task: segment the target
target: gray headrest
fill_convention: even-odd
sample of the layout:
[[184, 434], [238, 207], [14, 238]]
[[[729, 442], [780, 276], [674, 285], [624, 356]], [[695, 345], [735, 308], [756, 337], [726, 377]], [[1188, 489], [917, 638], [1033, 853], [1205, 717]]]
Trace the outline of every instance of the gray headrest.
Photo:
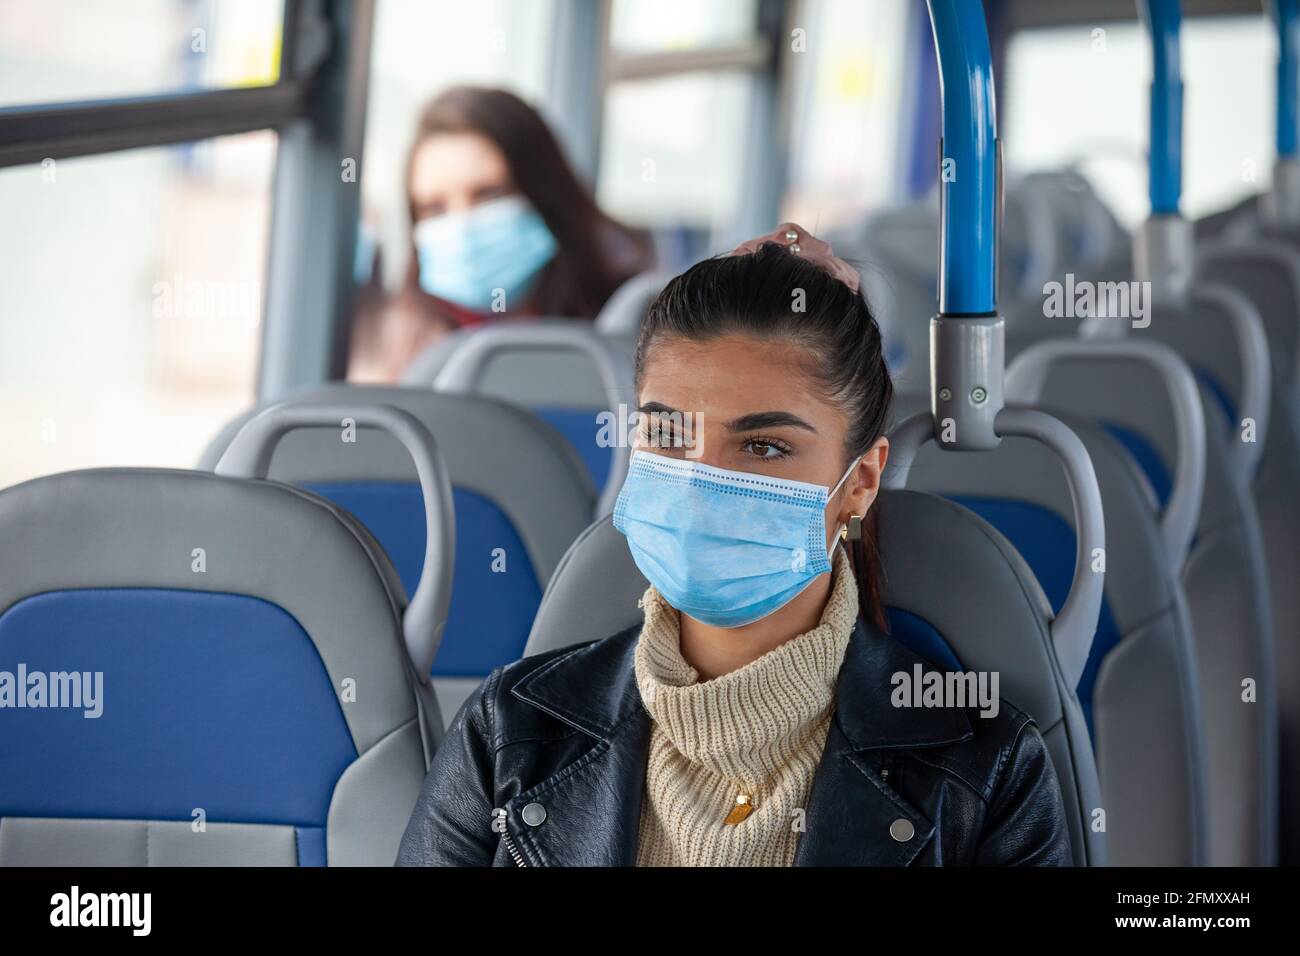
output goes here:
[[[318, 404], [390, 405], [412, 414], [435, 436], [452, 485], [479, 494], [497, 505], [519, 533], [530, 561], [544, 584], [577, 533], [591, 521], [596, 493], [577, 453], [555, 430], [527, 411], [495, 399], [472, 395], [450, 395], [419, 388], [335, 384], [294, 393], [288, 400]], [[356, 445], [341, 444], [336, 429], [303, 428], [283, 437], [272, 459], [268, 477], [293, 484], [338, 481], [416, 481], [412, 458], [398, 441], [380, 430], [360, 428]], [[256, 408], [228, 424], [204, 453], [201, 467], [212, 468], [239, 429], [255, 412]], [[520, 463], [526, 463], [528, 480], [520, 480]]]
[[656, 271], [636, 275], [624, 282], [613, 294], [602, 308], [595, 321], [595, 329], [600, 333], [622, 337], [635, 336], [649, 307], [673, 276], [669, 272]]
[[[1104, 594], [1121, 629], [1128, 629], [1167, 611], [1176, 600], [1174, 580], [1178, 569], [1171, 567], [1164, 552], [1157, 519], [1158, 507], [1148, 481], [1127, 452], [1103, 429], [1084, 418], [1048, 408], [1087, 448], [1105, 506], [1107, 571]], [[924, 447], [910, 468], [908, 484], [911, 489], [945, 495], [1018, 501], [1038, 506], [1073, 528], [1074, 512], [1072, 499], [1058, 459], [1050, 449], [1024, 438], [1005, 438], [996, 451], [966, 454], [945, 451], [932, 444]]]

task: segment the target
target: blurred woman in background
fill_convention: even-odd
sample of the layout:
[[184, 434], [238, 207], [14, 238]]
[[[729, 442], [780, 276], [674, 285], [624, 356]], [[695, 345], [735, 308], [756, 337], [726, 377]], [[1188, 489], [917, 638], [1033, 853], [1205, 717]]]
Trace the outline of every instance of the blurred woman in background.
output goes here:
[[363, 294], [354, 326], [349, 379], [395, 381], [419, 351], [453, 330], [492, 321], [536, 317], [594, 318], [611, 294], [626, 280], [650, 267], [653, 257], [649, 237], [604, 215], [566, 160], [555, 137], [540, 115], [520, 98], [504, 90], [457, 86], [437, 96], [422, 112], [408, 159], [405, 179], [412, 230], [409, 264], [399, 293], [379, 305]]

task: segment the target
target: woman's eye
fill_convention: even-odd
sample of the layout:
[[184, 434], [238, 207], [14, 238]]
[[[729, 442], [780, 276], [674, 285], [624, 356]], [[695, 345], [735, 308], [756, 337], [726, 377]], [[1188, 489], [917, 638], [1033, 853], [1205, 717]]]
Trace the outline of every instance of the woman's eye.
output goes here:
[[745, 446], [750, 453], [765, 459], [774, 459], [781, 458], [788, 454], [788, 449], [780, 446], [776, 443], [768, 440], [754, 439], [747, 442]]

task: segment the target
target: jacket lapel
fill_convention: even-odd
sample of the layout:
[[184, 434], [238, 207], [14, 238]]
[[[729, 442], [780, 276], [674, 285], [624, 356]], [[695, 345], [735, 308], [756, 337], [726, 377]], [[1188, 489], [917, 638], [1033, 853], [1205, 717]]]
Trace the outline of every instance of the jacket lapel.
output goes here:
[[[548, 866], [634, 866], [636, 858], [641, 805], [649, 753], [650, 721], [635, 683], [633, 656], [640, 625], [608, 639], [578, 648], [520, 682], [513, 690], [514, 696], [589, 734], [596, 742], [590, 750], [536, 786], [516, 796], [505, 804], [510, 832], [517, 835], [533, 863]], [[546, 819], [541, 825], [529, 826], [522, 810], [532, 802], [545, 807]]]
[[[908, 866], [934, 836], [934, 825], [922, 812], [890, 789], [881, 773], [883, 761], [876, 756], [858, 754], [849, 747], [838, 727], [832, 722], [826, 750], [815, 774], [806, 817], [806, 830], [799, 839], [794, 862], [795, 866]], [[909, 836], [906, 840], [895, 839], [894, 833]], [[905, 820], [911, 829], [899, 829]]]
[[941, 746], [969, 738], [973, 733], [968, 719], [959, 708], [897, 708], [891, 703], [892, 677], [898, 673], [911, 674], [917, 662], [932, 670], [933, 666], [860, 618], [837, 679], [835, 714], [809, 796], [804, 832], [796, 849], [795, 866], [908, 866], [935, 836], [935, 826], [927, 815], [890, 786], [886, 775], [895, 751]]

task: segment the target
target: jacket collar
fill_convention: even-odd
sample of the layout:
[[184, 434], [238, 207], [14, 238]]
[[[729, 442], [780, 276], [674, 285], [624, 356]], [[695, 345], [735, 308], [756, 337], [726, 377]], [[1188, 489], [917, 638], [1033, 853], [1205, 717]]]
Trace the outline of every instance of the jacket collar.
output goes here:
[[[891, 705], [892, 675], [899, 673], [911, 674], [918, 663], [930, 670], [934, 666], [860, 617], [837, 678], [835, 722], [849, 748], [856, 751], [940, 746], [971, 737], [972, 727], [963, 710], [955, 708], [901, 708]], [[514, 696], [599, 739], [606, 739], [634, 711], [643, 710], [634, 674], [634, 653], [640, 630], [639, 624], [603, 641], [582, 645], [532, 673], [513, 688]]]
[[[550, 866], [634, 865], [651, 725], [635, 682], [633, 656], [640, 629], [638, 625], [603, 641], [582, 645], [546, 664], [515, 685], [512, 695], [595, 738], [595, 746], [573, 763], [508, 801], [504, 809], [525, 855], [532, 863]], [[907, 866], [934, 839], [934, 821], [891, 787], [886, 776], [892, 750], [941, 746], [973, 736], [969, 720], [961, 710], [950, 708], [896, 708], [890, 703], [891, 676], [927, 662], [860, 618], [837, 677], [836, 710], [811, 787], [803, 833], [798, 842], [794, 865]], [[566, 807], [570, 811], [535, 829], [522, 824], [521, 809], [532, 801]], [[893, 837], [903, 823], [906, 840]]]

